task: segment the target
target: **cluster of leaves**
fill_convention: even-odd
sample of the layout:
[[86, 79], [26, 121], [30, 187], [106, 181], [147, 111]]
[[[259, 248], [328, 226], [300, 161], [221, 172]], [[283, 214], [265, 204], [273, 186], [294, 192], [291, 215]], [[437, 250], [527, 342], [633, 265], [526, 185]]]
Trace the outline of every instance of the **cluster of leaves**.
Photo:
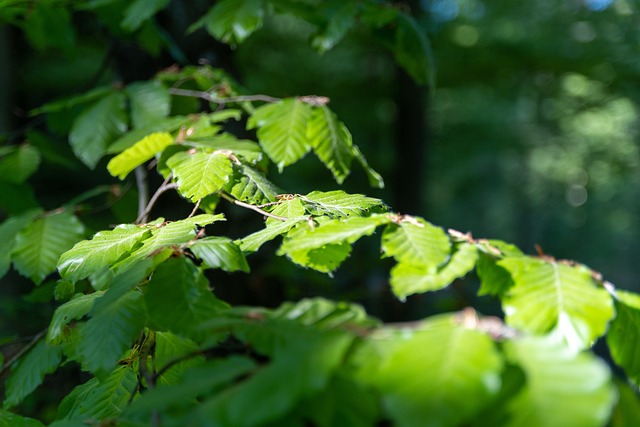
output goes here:
[[[88, 241], [72, 203], [54, 211], [33, 210], [14, 215], [0, 224], [0, 275], [11, 267], [37, 284], [55, 276], [54, 298], [60, 302], [46, 331], [19, 360], [11, 360], [0, 424], [15, 426], [43, 426], [37, 421], [10, 412], [63, 364], [74, 363], [92, 376], [62, 399], [52, 427], [80, 427], [88, 424], [130, 426], [373, 426], [388, 423], [398, 426], [430, 425], [571, 426], [631, 425], [638, 411], [635, 397], [624, 383], [613, 381], [610, 369], [590, 351], [597, 339], [605, 336], [612, 356], [632, 384], [640, 384], [640, 367], [635, 356], [640, 342], [640, 295], [619, 291], [586, 266], [545, 256], [528, 256], [505, 242], [484, 240], [435, 226], [422, 218], [392, 212], [381, 200], [340, 190], [293, 195], [280, 190], [265, 176], [271, 162], [281, 171], [312, 150], [340, 184], [348, 176], [354, 159], [362, 166], [373, 186], [382, 186], [382, 179], [367, 163], [345, 126], [328, 107], [326, 98], [309, 96], [281, 99], [246, 94], [221, 71], [207, 66], [166, 69], [150, 81], [99, 89], [46, 105], [33, 113], [53, 116], [71, 108], [79, 113], [69, 127], [69, 142], [77, 158], [93, 170], [104, 156], [111, 156], [106, 168], [114, 178], [127, 179], [131, 172], [154, 168], [165, 180], [135, 221], [97, 232]], [[502, 304], [505, 320], [479, 316], [471, 309], [407, 324], [385, 325], [368, 316], [360, 306], [316, 298], [283, 305], [276, 309], [230, 306], [213, 292], [205, 271], [250, 272], [248, 256], [270, 240], [283, 240], [277, 252], [299, 266], [331, 274], [349, 257], [353, 244], [381, 228], [381, 255], [395, 260], [389, 282], [397, 298], [443, 289], [474, 270], [481, 283], [478, 294], [495, 296]], [[221, 0], [197, 23], [223, 42], [238, 43], [260, 27], [267, 7], [316, 18], [318, 30], [311, 43], [320, 50], [333, 47], [358, 17], [378, 30], [393, 21], [396, 58], [418, 81], [425, 81], [426, 57], [410, 55], [416, 45], [425, 46], [410, 17], [376, 2], [330, 2], [311, 15], [309, 2]], [[226, 218], [215, 211], [222, 200], [253, 210], [265, 217], [264, 228], [238, 239], [207, 234], [207, 226]], [[0, 151], [0, 168], [20, 185], [37, 169], [39, 158], [36, 148], [26, 145]], [[147, 221], [157, 198], [172, 188], [196, 206], [186, 219]], [[168, 2], [138, 0], [123, 10], [122, 28], [135, 32]], [[240, 139], [228, 131], [232, 122], [244, 119], [258, 141]], [[120, 1], [87, 1], [83, 7], [118, 6]], [[20, 17], [20, 1], [13, 16]]]

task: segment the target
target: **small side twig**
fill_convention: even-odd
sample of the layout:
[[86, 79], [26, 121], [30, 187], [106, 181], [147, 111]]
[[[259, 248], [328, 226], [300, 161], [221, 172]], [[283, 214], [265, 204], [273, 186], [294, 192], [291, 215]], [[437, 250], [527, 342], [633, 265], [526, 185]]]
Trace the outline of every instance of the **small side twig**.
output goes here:
[[189, 218], [193, 217], [198, 209], [199, 209], [201, 202], [202, 199], [199, 199], [196, 203], [193, 209], [187, 218]]
[[150, 212], [160, 196], [165, 192], [169, 190], [174, 189], [178, 187], [176, 183], [170, 183], [171, 175], [169, 175], [156, 191], [151, 198], [145, 208], [135, 221], [137, 224], [146, 222], [146, 218]]
[[214, 103], [222, 105], [224, 104], [251, 101], [276, 102], [281, 100], [279, 98], [258, 94], [256, 95], [239, 96], [229, 97], [214, 97], [208, 92], [175, 88], [170, 88], [169, 93], [173, 95], [182, 96], [195, 97]]
[[238, 200], [232, 197], [224, 192], [219, 192], [220, 196], [224, 199], [236, 205], [252, 210], [261, 214], [267, 217], [273, 218], [282, 221], [287, 221], [289, 218], [284, 217], [272, 214], [261, 209], [257, 206], [246, 203]]

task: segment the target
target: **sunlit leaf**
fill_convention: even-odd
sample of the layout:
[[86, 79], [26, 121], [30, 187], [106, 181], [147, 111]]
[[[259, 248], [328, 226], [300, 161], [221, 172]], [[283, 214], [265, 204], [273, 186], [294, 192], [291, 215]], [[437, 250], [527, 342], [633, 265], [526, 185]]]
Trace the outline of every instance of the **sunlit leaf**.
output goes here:
[[420, 218], [413, 218], [399, 221], [399, 224], [392, 224], [385, 228], [382, 238], [382, 249], [385, 255], [394, 257], [400, 263], [424, 267], [428, 271], [435, 272], [437, 268], [446, 262], [451, 252], [451, 242], [445, 231]]
[[138, 243], [152, 235], [152, 228], [130, 224], [121, 224], [112, 230], [102, 231], [95, 234], [91, 240], [87, 240], [77, 243], [73, 248], [62, 255], [58, 263], [58, 269], [62, 277], [75, 281], [87, 277], [93, 273], [110, 266], [133, 250]]
[[112, 304], [91, 317], [88, 322], [80, 327], [80, 341], [78, 345], [78, 350], [83, 367], [93, 373], [100, 378], [104, 378], [116, 366], [118, 361], [131, 346], [133, 341], [137, 338], [146, 322], [146, 315], [141, 293], [137, 291], [131, 291]]
[[269, 317], [293, 320], [306, 326], [312, 326], [322, 329], [332, 329], [351, 326], [366, 327], [378, 326], [379, 322], [368, 316], [365, 310], [359, 305], [351, 303], [342, 302], [338, 302], [322, 298], [314, 298], [310, 299], [304, 299], [295, 303], [287, 302], [283, 303], [280, 307], [270, 313]]
[[[171, 104], [168, 90], [156, 79], [151, 81], [133, 83], [127, 86], [126, 91], [130, 101], [131, 115], [131, 121], [134, 129], [138, 129], [147, 127], [167, 117], [170, 111]], [[163, 2], [164, 0], [151, 0]]]
[[525, 387], [503, 408], [509, 416], [505, 425], [509, 427], [595, 427], [605, 425], [608, 419], [615, 401], [615, 393], [611, 381], [610, 372], [605, 363], [587, 353], [576, 353], [565, 346], [548, 338], [530, 337], [518, 339], [505, 344], [510, 361], [519, 365], [524, 371], [526, 379]]
[[351, 134], [346, 127], [327, 106], [319, 106], [314, 109], [308, 123], [307, 132], [307, 137], [315, 153], [326, 166], [330, 169], [338, 183], [341, 184], [348, 175], [350, 171], [351, 162], [353, 157], [352, 140]]
[[256, 252], [265, 243], [272, 240], [278, 236], [286, 233], [290, 230], [297, 224], [306, 219], [302, 218], [294, 218], [286, 221], [278, 221], [270, 224], [265, 228], [235, 241], [236, 244], [240, 247], [243, 252]]
[[[270, 212], [272, 214], [280, 217], [289, 219], [298, 218], [302, 219], [305, 215], [307, 211], [299, 197], [293, 197], [295, 198], [290, 198], [279, 200], [278, 204], [276, 204]], [[275, 218], [270, 217], [266, 219], [266, 223], [270, 225], [281, 221]]]
[[124, 18], [121, 24], [122, 28], [131, 32], [136, 30], [146, 21], [159, 11], [166, 7], [170, 0], [135, 0], [130, 3], [124, 13]]
[[241, 158], [250, 163], [255, 163], [262, 159], [263, 155], [260, 145], [253, 141], [237, 139], [229, 133], [225, 133], [213, 137], [198, 139], [192, 139], [181, 141], [183, 145], [199, 148], [205, 148], [214, 151], [219, 150], [232, 152], [236, 156]]
[[386, 206], [381, 200], [364, 196], [360, 194], [348, 194], [341, 190], [335, 190], [326, 192], [314, 191], [301, 198], [306, 208], [314, 215], [325, 215], [336, 218], [344, 218], [352, 216], [361, 216], [371, 212], [381, 212], [386, 211]]
[[208, 32], [216, 38], [226, 43], [234, 45], [243, 42], [245, 39], [262, 26], [264, 13], [262, 0], [221, 0], [216, 4], [198, 24], [200, 25], [204, 24]]
[[281, 190], [261, 173], [257, 170], [247, 165], [243, 164], [238, 167], [241, 175], [229, 192], [239, 200], [253, 204], [260, 204], [272, 202], [276, 200], [276, 195], [280, 194]]
[[189, 151], [187, 152], [180, 152], [174, 155], [167, 161], [167, 165], [171, 168], [176, 179], [180, 192], [193, 201], [196, 201], [223, 188], [228, 181], [233, 172], [231, 161], [225, 153], [221, 152], [208, 152], [200, 150]]
[[6, 384], [6, 391], [4, 403], [4, 409], [13, 407], [18, 404], [41, 384], [45, 375], [54, 372], [58, 367], [62, 358], [62, 348], [51, 345], [42, 340], [22, 358], [18, 365], [12, 372]]
[[384, 181], [382, 177], [378, 172], [371, 168], [366, 159], [361, 151], [357, 146], [353, 145], [352, 149], [354, 158], [358, 161], [364, 170], [368, 179], [369, 185], [375, 188], [384, 188]]
[[275, 103], [265, 105], [257, 108], [247, 122], [247, 129], [258, 128], [257, 136], [264, 151], [277, 166], [280, 171], [285, 167], [296, 162], [310, 150], [311, 146], [307, 137], [307, 124], [313, 112], [311, 105], [294, 98], [288, 98]]
[[229, 239], [224, 237], [209, 237], [195, 241], [189, 247], [194, 255], [201, 259], [208, 268], [220, 268], [225, 271], [229, 272], [238, 271], [249, 272], [249, 266], [243, 253], [237, 245]]
[[610, 295], [603, 289], [596, 286], [588, 269], [581, 266], [571, 266], [555, 262], [550, 262], [529, 257], [507, 257], [497, 263], [509, 271], [514, 281], [514, 286], [509, 289], [503, 300], [503, 308], [506, 314], [506, 321], [510, 326], [538, 334], [543, 334], [555, 329], [571, 347], [581, 349], [591, 345], [595, 339], [604, 334], [608, 322], [613, 316], [613, 305]]
[[478, 253], [476, 247], [471, 244], [466, 243], [459, 246], [446, 264], [435, 271], [432, 268], [421, 265], [410, 264], [401, 262], [392, 268], [390, 282], [394, 293], [398, 298], [403, 299], [412, 294], [438, 290], [450, 285], [454, 280], [464, 276], [473, 269], [478, 258]]
[[163, 132], [159, 132], [148, 135], [110, 160], [107, 166], [109, 173], [113, 176], [123, 179], [134, 169], [152, 158], [168, 146], [174, 143], [174, 139], [169, 133]]
[[640, 359], [638, 356], [640, 353], [640, 295], [618, 290], [616, 294], [615, 306], [616, 312], [616, 317], [611, 323], [607, 336], [607, 342], [613, 361], [623, 368], [629, 379], [637, 385], [640, 385]]
[[107, 146], [127, 130], [127, 116], [125, 112], [126, 97], [122, 93], [114, 92], [101, 99], [81, 113], [75, 120], [69, 134], [69, 141], [76, 156], [86, 165], [93, 170], [101, 157], [105, 154]]
[[14, 267], [24, 276], [29, 278], [37, 284], [41, 283], [47, 275], [55, 271], [59, 257], [83, 237], [84, 227], [74, 215], [66, 211], [61, 213], [46, 215], [34, 221], [20, 231], [16, 238], [16, 243], [12, 253]]
[[8, 154], [0, 155], [0, 180], [18, 184], [26, 181], [38, 168], [40, 164], [40, 153], [37, 148], [30, 145], [23, 145], [12, 150]]

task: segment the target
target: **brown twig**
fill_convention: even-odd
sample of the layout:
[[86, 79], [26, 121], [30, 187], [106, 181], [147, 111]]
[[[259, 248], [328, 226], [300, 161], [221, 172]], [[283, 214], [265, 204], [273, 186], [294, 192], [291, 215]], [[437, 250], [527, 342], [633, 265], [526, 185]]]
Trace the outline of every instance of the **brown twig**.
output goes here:
[[170, 88], [169, 93], [173, 95], [182, 96], [195, 97], [214, 103], [222, 105], [230, 103], [253, 101], [274, 102], [280, 101], [280, 98], [273, 97], [266, 95], [250, 95], [244, 96], [222, 97], [213, 97], [210, 93], [202, 91], [189, 90], [177, 88]]
[[178, 187], [176, 183], [170, 183], [171, 175], [169, 175], [156, 191], [151, 198], [145, 208], [134, 222], [138, 224], [147, 222], [147, 217], [150, 212], [160, 196], [165, 192], [171, 189], [174, 189]]

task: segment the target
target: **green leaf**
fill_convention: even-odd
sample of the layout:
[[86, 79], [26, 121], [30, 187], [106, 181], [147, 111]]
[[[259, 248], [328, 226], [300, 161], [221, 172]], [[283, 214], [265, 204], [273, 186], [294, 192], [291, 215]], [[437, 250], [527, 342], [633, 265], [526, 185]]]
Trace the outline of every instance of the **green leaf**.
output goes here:
[[6, 384], [6, 391], [4, 403], [4, 408], [7, 409], [15, 406], [18, 404], [41, 384], [45, 375], [54, 372], [60, 364], [62, 357], [62, 347], [52, 346], [43, 340], [36, 344], [34, 348], [30, 350], [13, 371]]
[[0, 156], [0, 179], [7, 182], [18, 184], [23, 183], [32, 175], [36, 172], [40, 164], [40, 153], [37, 148], [30, 145], [25, 145], [12, 149], [8, 154]]
[[229, 180], [233, 172], [231, 161], [226, 153], [220, 152], [208, 152], [200, 150], [192, 150], [185, 152], [179, 152], [174, 155], [167, 161], [167, 165], [171, 168], [176, 179], [180, 192], [186, 197], [194, 201], [201, 199], [206, 196], [222, 189]]
[[315, 153], [320, 159], [331, 171], [337, 182], [341, 184], [348, 175], [350, 171], [351, 162], [353, 157], [352, 136], [346, 127], [327, 106], [319, 106], [314, 109], [308, 123], [307, 132], [307, 137]]
[[249, 266], [243, 253], [235, 243], [229, 239], [224, 237], [208, 237], [203, 239], [199, 239], [189, 246], [191, 250], [197, 257], [201, 259], [208, 268], [220, 268], [225, 271], [230, 272], [238, 271], [249, 272]]
[[526, 386], [506, 405], [502, 407], [509, 415], [507, 427], [595, 427], [605, 425], [615, 401], [615, 393], [611, 382], [609, 369], [603, 362], [588, 353], [576, 353], [565, 346], [546, 337], [526, 337], [506, 343], [506, 352], [511, 362], [519, 364], [526, 376]]
[[582, 266], [573, 266], [526, 257], [506, 257], [498, 264], [508, 270], [512, 276], [514, 283], [503, 299], [503, 308], [506, 315], [506, 321], [509, 325], [532, 333], [543, 334], [555, 329], [571, 347], [581, 349], [591, 345], [595, 339], [604, 334], [608, 322], [613, 316], [613, 304], [610, 296], [605, 289], [597, 287], [592, 278], [590, 270]]
[[83, 368], [93, 373], [99, 378], [104, 378], [116, 365], [127, 349], [131, 347], [133, 341], [140, 333], [146, 322], [146, 314], [141, 292], [131, 291], [119, 299], [91, 317], [87, 323], [80, 326], [78, 349]]
[[263, 155], [261, 148], [256, 142], [248, 140], [239, 140], [230, 134], [224, 133], [215, 137], [211, 137], [200, 139], [193, 139], [182, 141], [182, 145], [198, 148], [205, 148], [211, 151], [215, 151], [219, 150], [224, 151], [230, 151], [236, 156], [238, 156], [250, 163], [255, 163], [262, 159]]
[[[135, 129], [145, 128], [155, 123], [164, 119], [169, 115], [171, 104], [170, 95], [167, 89], [157, 79], [152, 81], [131, 83], [125, 90], [130, 100], [131, 116], [132, 127]], [[166, 0], [160, 0], [161, 2]]]
[[478, 296], [489, 295], [499, 296], [501, 297], [512, 287], [514, 283], [512, 278], [508, 271], [497, 263], [499, 260], [494, 255], [490, 255], [481, 252], [478, 261], [476, 270], [480, 280], [480, 287], [478, 291]]
[[382, 212], [386, 211], [386, 206], [381, 200], [364, 196], [360, 194], [348, 194], [341, 190], [337, 190], [326, 192], [314, 191], [305, 196], [300, 197], [307, 209], [314, 215], [326, 215], [333, 218], [345, 218], [353, 216], [363, 216], [372, 212]]
[[[299, 197], [290, 198], [286, 197], [280, 200], [273, 208], [270, 213], [284, 218], [291, 219], [297, 218], [302, 219], [309, 219], [305, 215], [307, 211]], [[266, 223], [269, 225], [282, 221], [272, 217], [266, 218]]]
[[439, 227], [433, 225], [421, 218], [409, 217], [401, 217], [397, 224], [392, 224], [385, 228], [382, 238], [382, 249], [385, 255], [394, 257], [400, 263], [423, 267], [429, 272], [435, 273], [437, 268], [446, 262], [451, 252], [451, 243], [447, 234]]
[[[274, 322], [251, 325], [251, 335], [255, 337], [268, 335], [271, 331], [279, 337], [278, 344], [273, 349], [269, 363], [265, 365], [251, 377], [203, 401], [194, 413], [194, 424], [198, 425], [205, 421], [217, 425], [231, 425], [241, 427], [260, 425], [283, 416], [303, 398], [315, 394], [326, 387], [336, 369], [341, 365], [354, 337], [340, 331], [319, 331], [300, 327], [290, 322]], [[246, 407], [251, 407], [251, 411], [247, 411]]]
[[637, 354], [640, 354], [640, 295], [622, 291], [617, 291], [615, 302], [616, 317], [611, 323], [607, 336], [607, 341], [612, 359], [618, 365], [622, 367], [630, 380], [637, 385], [640, 385], [640, 359]]
[[364, 309], [359, 305], [351, 303], [342, 302], [338, 302], [322, 298], [314, 298], [310, 299], [304, 299], [295, 303], [285, 302], [278, 308], [269, 314], [270, 318], [295, 320], [296, 322], [306, 326], [313, 326], [320, 329], [335, 329], [337, 328], [348, 329], [352, 327], [368, 328], [379, 325], [378, 321], [368, 316]]
[[39, 421], [34, 419], [21, 416], [4, 410], [0, 410], [0, 427], [46, 427]]
[[120, 224], [115, 229], [96, 233], [91, 240], [87, 240], [77, 243], [73, 248], [62, 255], [58, 262], [58, 269], [62, 277], [72, 281], [80, 280], [111, 265], [131, 252], [138, 243], [152, 236], [152, 228], [130, 224]]
[[44, 278], [54, 271], [59, 257], [83, 237], [84, 227], [73, 214], [66, 212], [47, 215], [34, 221], [23, 229], [16, 237], [16, 243], [12, 253], [14, 266], [18, 272], [38, 284], [42, 282]]
[[137, 30], [143, 23], [168, 5], [170, 0], [134, 0], [127, 8], [124, 13], [124, 18], [121, 24], [122, 28], [130, 32]]
[[241, 176], [234, 184], [230, 191], [231, 194], [239, 200], [252, 204], [260, 204], [272, 202], [276, 200], [276, 195], [280, 194], [281, 190], [271, 182], [261, 173], [255, 169], [242, 163], [239, 167]]
[[172, 117], [169, 117], [157, 122], [151, 124], [146, 127], [139, 129], [135, 129], [128, 132], [116, 140], [108, 147], [107, 152], [109, 154], [119, 153], [133, 145], [152, 133], [161, 132], [172, 132], [190, 123], [192, 119], [189, 117], [176, 116]]
[[241, 43], [254, 32], [262, 26], [264, 11], [263, 0], [221, 0], [212, 8], [198, 25], [204, 24], [207, 30], [211, 35], [225, 43], [233, 45]]
[[127, 405], [131, 396], [137, 386], [137, 373], [130, 365], [117, 367], [102, 383], [95, 378], [77, 387], [63, 399], [58, 409], [58, 418], [68, 420], [102, 420], [113, 417], [118, 416]]
[[205, 332], [199, 328], [203, 322], [216, 316], [222, 309], [227, 308], [226, 304], [216, 298], [209, 289], [207, 280], [199, 269], [194, 266], [188, 259], [181, 257], [169, 259], [158, 267], [148, 284], [145, 294], [145, 299], [150, 320], [156, 329], [182, 334], [196, 338], [200, 337]]
[[111, 86], [102, 86], [90, 90], [79, 95], [65, 98], [55, 101], [47, 103], [36, 109], [30, 111], [30, 115], [32, 116], [44, 113], [54, 113], [63, 111], [74, 107], [80, 105], [95, 101], [104, 97], [112, 93], [113, 89]]
[[[389, 353], [373, 371], [364, 373], [367, 382], [373, 383], [381, 393], [384, 410], [397, 427], [411, 427], [419, 425], [434, 426], [458, 426], [469, 422], [500, 389], [500, 377], [503, 361], [491, 339], [484, 333], [460, 326], [454, 316], [445, 315], [428, 321], [418, 330], [399, 335], [392, 344]], [[387, 345], [383, 341], [377, 345]]]
[[258, 128], [257, 135], [260, 143], [264, 151], [277, 166], [281, 172], [285, 166], [293, 164], [303, 157], [309, 150], [311, 146], [307, 136], [307, 124], [313, 112], [311, 105], [294, 98], [288, 98], [275, 103], [265, 105], [257, 108], [247, 122], [247, 129]]
[[69, 134], [69, 141], [76, 156], [91, 169], [95, 168], [99, 160], [105, 153], [108, 145], [127, 130], [127, 116], [125, 110], [126, 99], [124, 94], [115, 92], [106, 96], [82, 112], [75, 120]]
[[221, 214], [216, 215], [202, 214], [190, 218], [178, 221], [154, 225], [150, 224], [146, 227], [152, 231], [151, 236], [141, 242], [142, 244], [138, 247], [127, 257], [113, 265], [111, 269], [118, 273], [124, 271], [134, 266], [141, 261], [165, 248], [176, 246], [186, 243], [193, 239], [196, 235], [196, 226], [204, 226], [220, 220], [224, 220], [224, 216]]
[[44, 2], [37, 5], [29, 9], [22, 24], [23, 29], [32, 45], [37, 49], [42, 50], [53, 47], [62, 49], [69, 54], [74, 48], [76, 36], [69, 11], [68, 9], [59, 5], [55, 5]]
[[328, 21], [318, 33], [314, 35], [311, 41], [311, 45], [320, 52], [325, 52], [333, 48], [345, 35], [353, 25], [355, 20], [356, 14], [358, 10], [355, 3], [338, 1], [333, 1], [328, 8]]
[[370, 186], [381, 189], [384, 188], [384, 181], [381, 175], [372, 168], [371, 168], [363, 154], [357, 146], [353, 145], [353, 155], [357, 161], [358, 161], [365, 172]]
[[439, 268], [434, 272], [430, 267], [405, 263], [400, 263], [392, 268], [390, 281], [394, 294], [403, 301], [408, 295], [443, 289], [455, 280], [462, 277], [474, 268], [478, 257], [478, 252], [475, 246], [468, 243], [464, 243], [457, 248], [447, 263]]
[[[154, 362], [158, 373], [163, 370], [165, 371], [157, 378], [157, 384], [175, 384], [181, 381], [185, 370], [192, 366], [200, 364], [205, 360], [203, 355], [197, 355], [198, 347], [194, 341], [176, 335], [168, 332], [159, 332], [154, 332], [155, 339]], [[169, 369], [164, 370], [167, 366]]]
[[11, 255], [16, 243], [16, 239], [18, 235], [33, 219], [37, 215], [42, 211], [39, 210], [33, 210], [18, 216], [10, 217], [0, 225], [0, 242], [4, 242], [0, 247], [0, 279], [6, 274], [9, 269], [11, 261]]
[[618, 401], [611, 417], [610, 427], [634, 427], [640, 419], [640, 399], [636, 391], [627, 384], [622, 381], [617, 380], [616, 382], [618, 394]]
[[374, 215], [369, 217], [354, 217], [343, 219], [329, 220], [316, 227], [312, 227], [308, 225], [302, 225], [293, 232], [288, 234], [279, 250], [277, 255], [286, 255], [293, 261], [303, 266], [314, 267], [319, 267], [319, 271], [324, 271], [333, 264], [339, 264], [348, 254], [346, 244], [352, 244], [364, 235], [371, 235], [377, 227], [390, 221], [386, 215]]
[[255, 252], [265, 243], [272, 240], [278, 236], [286, 233], [290, 230], [297, 224], [306, 219], [302, 218], [294, 218], [286, 221], [279, 221], [269, 225], [265, 228], [249, 235], [241, 239], [236, 240], [235, 243], [240, 247], [243, 252]]
[[54, 313], [47, 333], [47, 342], [54, 344], [60, 344], [64, 339], [66, 326], [72, 321], [80, 319], [90, 312], [93, 307], [96, 298], [101, 297], [103, 293], [101, 291], [86, 295], [79, 295], [57, 308]]
[[412, 17], [403, 13], [397, 14], [397, 24], [395, 36], [395, 44], [392, 49], [396, 60], [417, 83], [425, 85], [427, 84], [433, 86], [434, 82], [434, 74], [432, 70], [433, 56], [429, 42], [426, 33]]
[[110, 160], [107, 166], [109, 173], [113, 176], [123, 179], [134, 169], [152, 158], [158, 153], [162, 152], [166, 147], [174, 143], [174, 139], [169, 133], [163, 132], [159, 132], [148, 135]]

